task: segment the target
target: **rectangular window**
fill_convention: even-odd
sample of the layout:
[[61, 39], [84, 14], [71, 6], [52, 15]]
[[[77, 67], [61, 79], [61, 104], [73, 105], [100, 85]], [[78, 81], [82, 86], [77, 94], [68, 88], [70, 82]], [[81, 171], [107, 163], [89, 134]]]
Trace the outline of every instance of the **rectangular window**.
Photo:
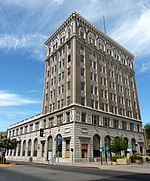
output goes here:
[[130, 123], [130, 131], [134, 131], [134, 123]]
[[71, 60], [71, 55], [68, 55], [68, 64]]
[[43, 127], [45, 130], [46, 126], [46, 119], [44, 119], [43, 122]]
[[92, 124], [97, 125], [98, 125], [99, 121], [99, 117], [100, 116], [92, 115]]
[[28, 127], [29, 126], [25, 126], [25, 130], [24, 132], [26, 135]]
[[85, 88], [85, 83], [83, 82], [81, 82], [81, 90], [83, 90], [84, 92]]
[[98, 102], [99, 101], [95, 100], [95, 109], [98, 109]]
[[67, 84], [67, 90], [70, 90], [70, 81], [68, 81]]
[[53, 127], [54, 117], [50, 118], [49, 119], [49, 126], [51, 129], [52, 125]]
[[109, 118], [107, 118], [103, 117], [103, 124], [105, 127], [109, 127]]
[[115, 120], [114, 118], [113, 123], [113, 127], [116, 129], [118, 129], [118, 120]]
[[82, 55], [80, 55], [80, 62], [84, 63], [84, 56]]
[[58, 109], [60, 109], [60, 101], [58, 101]]
[[68, 76], [70, 75], [70, 66], [67, 70]]
[[83, 113], [82, 111], [81, 116], [81, 122], [84, 122], [85, 124], [86, 120], [86, 113]]
[[91, 84], [91, 94], [93, 94], [93, 86]]
[[84, 68], [81, 68], [81, 76], [84, 76]]
[[68, 96], [67, 99], [67, 106], [70, 105], [70, 96]]
[[123, 130], [127, 130], [127, 122], [123, 121], [122, 122], [122, 128]]
[[29, 129], [30, 132], [34, 131], [33, 130], [33, 124], [30, 124]]
[[70, 112], [67, 112], [66, 115], [66, 122], [70, 122]]
[[58, 116], [57, 117], [57, 125], [59, 125], [63, 124], [63, 115], [62, 114]]
[[35, 125], [35, 131], [39, 130], [39, 122], [36, 122]]
[[94, 100], [91, 100], [91, 107], [94, 108]]
[[81, 96], [81, 105], [85, 106], [85, 97]]
[[23, 127], [21, 127], [20, 130], [20, 135], [24, 134], [23, 133]]
[[83, 51], [84, 51], [84, 44], [80, 44], [80, 50]]
[[63, 108], [63, 98], [61, 101], [61, 108]]

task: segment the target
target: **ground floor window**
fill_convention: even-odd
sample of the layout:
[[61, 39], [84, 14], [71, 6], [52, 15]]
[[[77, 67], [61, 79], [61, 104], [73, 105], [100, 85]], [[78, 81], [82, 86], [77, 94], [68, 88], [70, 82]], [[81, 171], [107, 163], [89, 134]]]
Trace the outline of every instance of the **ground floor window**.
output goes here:
[[87, 158], [88, 152], [88, 144], [82, 144], [81, 146], [81, 150], [82, 158]]
[[66, 158], [69, 158], [70, 156], [70, 140], [66, 140]]

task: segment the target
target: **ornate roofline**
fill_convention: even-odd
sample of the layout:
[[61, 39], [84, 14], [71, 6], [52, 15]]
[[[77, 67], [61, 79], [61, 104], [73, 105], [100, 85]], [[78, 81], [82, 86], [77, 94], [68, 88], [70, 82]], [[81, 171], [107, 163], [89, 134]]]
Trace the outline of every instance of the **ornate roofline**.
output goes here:
[[48, 44], [51, 40], [53, 38], [58, 35], [56, 34], [60, 32], [61, 32], [64, 27], [65, 26], [72, 20], [74, 19], [77, 23], [77, 19], [79, 19], [81, 21], [87, 26], [94, 31], [99, 34], [109, 42], [113, 44], [117, 48], [121, 49], [125, 54], [128, 54], [128, 57], [129, 55], [132, 60], [134, 57], [134, 55], [129, 51], [121, 45], [116, 41], [113, 39], [108, 35], [103, 32], [97, 28], [82, 16], [76, 12], [74, 11], [67, 19], [66, 21], [62, 23], [56, 31], [49, 37], [45, 43], [45, 45], [49, 45]]

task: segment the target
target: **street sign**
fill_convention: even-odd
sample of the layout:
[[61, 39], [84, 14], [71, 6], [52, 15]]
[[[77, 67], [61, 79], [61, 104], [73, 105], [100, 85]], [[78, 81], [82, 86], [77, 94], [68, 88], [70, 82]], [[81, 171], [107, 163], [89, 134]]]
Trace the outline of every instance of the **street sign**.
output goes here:
[[132, 149], [131, 148], [127, 148], [128, 153], [129, 152], [132, 152]]

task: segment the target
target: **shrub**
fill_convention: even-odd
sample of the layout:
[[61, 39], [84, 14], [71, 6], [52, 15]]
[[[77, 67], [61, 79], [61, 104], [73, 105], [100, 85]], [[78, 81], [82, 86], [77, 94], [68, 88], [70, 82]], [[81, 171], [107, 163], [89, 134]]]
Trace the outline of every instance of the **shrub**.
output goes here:
[[116, 159], [124, 158], [122, 156], [114, 155], [112, 157], [112, 161], [115, 162], [118, 160]]
[[130, 156], [131, 162], [131, 163], [135, 163], [137, 159], [138, 160], [140, 160], [138, 161], [143, 162], [143, 158], [141, 154], [139, 153], [134, 153], [134, 154]]

